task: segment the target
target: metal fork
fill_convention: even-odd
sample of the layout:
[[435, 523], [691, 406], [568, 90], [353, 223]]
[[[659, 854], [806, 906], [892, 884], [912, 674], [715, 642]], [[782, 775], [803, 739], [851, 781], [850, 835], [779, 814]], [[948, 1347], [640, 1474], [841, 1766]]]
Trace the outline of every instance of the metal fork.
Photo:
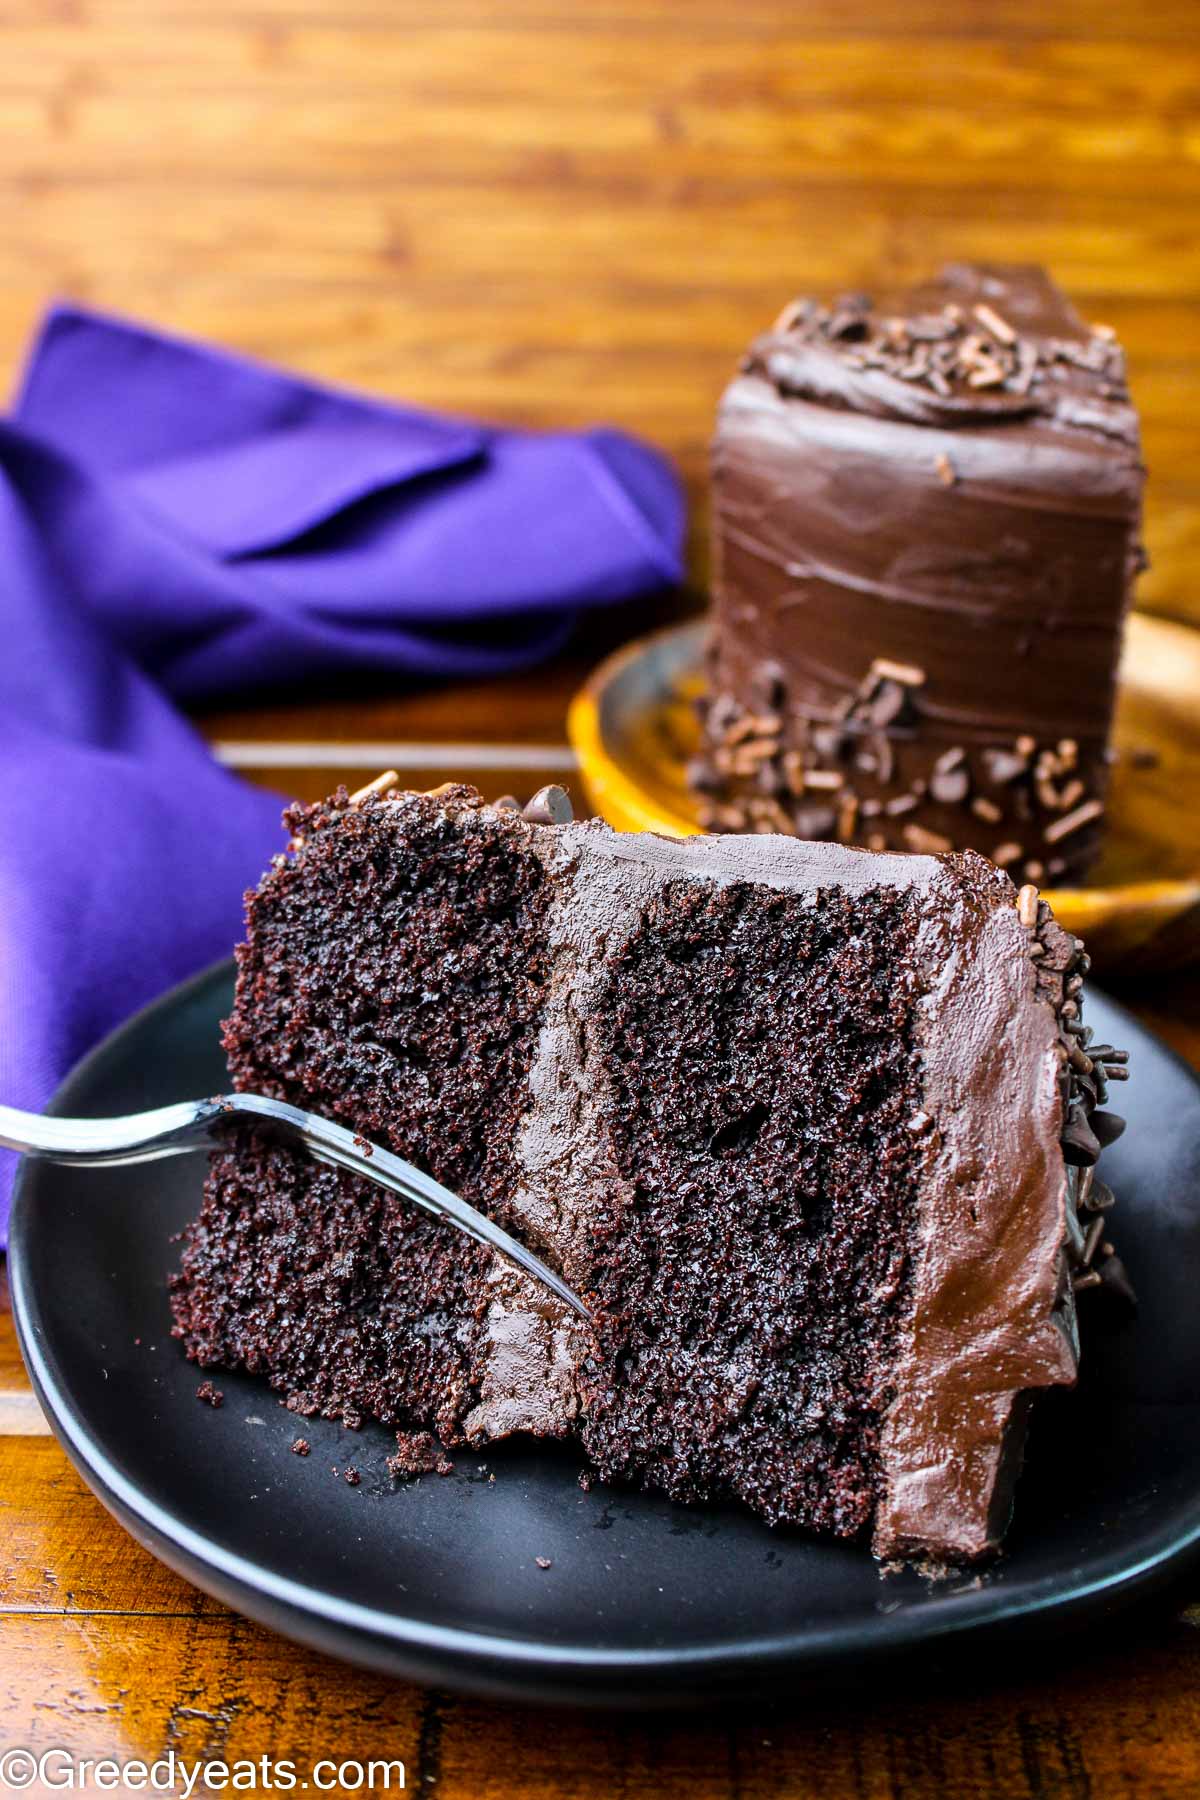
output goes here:
[[131, 1164], [192, 1153], [236, 1118], [266, 1122], [275, 1133], [302, 1146], [315, 1160], [356, 1174], [413, 1202], [435, 1216], [449, 1221], [474, 1241], [489, 1246], [535, 1278], [586, 1320], [592, 1317], [580, 1298], [540, 1259], [474, 1207], [408, 1162], [336, 1123], [286, 1103], [250, 1093], [233, 1093], [123, 1116], [95, 1119], [80, 1119], [31, 1114], [0, 1104], [0, 1145], [45, 1160], [83, 1167]]

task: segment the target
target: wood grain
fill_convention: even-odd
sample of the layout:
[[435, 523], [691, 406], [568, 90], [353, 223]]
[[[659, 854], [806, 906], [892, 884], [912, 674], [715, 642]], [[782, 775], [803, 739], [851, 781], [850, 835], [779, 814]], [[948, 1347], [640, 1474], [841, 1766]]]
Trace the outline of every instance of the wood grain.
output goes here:
[[27, 1391], [27, 1383], [12, 1324], [7, 1272], [0, 1260], [0, 1396], [21, 1396]]
[[219, 9], [189, 0], [10, 0], [0, 24], [0, 367], [14, 372], [43, 300], [53, 291], [146, 317], [413, 401], [548, 425], [607, 419], [650, 435], [679, 457], [695, 502], [692, 563], [703, 581], [704, 455], [715, 399], [742, 345], [797, 287], [861, 286], [918, 274], [946, 256], [988, 256], [1045, 260], [1088, 312], [1114, 323], [1129, 345], [1151, 472], [1147, 532], [1154, 566], [1141, 591], [1146, 606], [1200, 618], [1200, 409], [1197, 402], [1200, 245], [1192, 225], [1200, 192], [1200, 41], [1187, 0], [1153, 6], [995, 0], [985, 8], [888, 0], [664, 4], [664, 0], [399, 3], [383, 0], [246, 0]]
[[961, 1678], [943, 1670], [932, 1685], [833, 1702], [803, 1696], [740, 1708], [736, 1715], [648, 1721], [540, 1715], [524, 1709], [422, 1694], [295, 1647], [197, 1595], [115, 1527], [50, 1444], [0, 1444], [0, 1669], [0, 1744], [62, 1745], [77, 1755], [254, 1759], [268, 1749], [305, 1767], [320, 1757], [401, 1758], [412, 1791], [441, 1800], [485, 1800], [491, 1796], [659, 1795], [674, 1800], [719, 1794], [749, 1800], [767, 1796], [1056, 1795], [1156, 1796], [1195, 1793], [1200, 1781], [1200, 1638], [1188, 1614], [1127, 1628], [1122, 1644], [1015, 1667], [1001, 1663]]
[[[704, 588], [704, 461], [713, 405], [742, 345], [792, 291], [915, 277], [944, 256], [1044, 259], [1090, 315], [1116, 324], [1129, 348], [1150, 466], [1148, 607], [1200, 620], [1200, 249], [1194, 227], [1200, 193], [1200, 52], [1194, 0], [988, 0], [738, 0], [225, 0], [6, 0], [0, 27], [0, 369], [13, 378], [46, 297], [66, 294], [414, 402], [545, 426], [608, 420], [650, 436], [677, 456], [691, 490], [693, 595]], [[0, 1295], [0, 1747], [27, 1740], [99, 1755], [400, 1756], [420, 1800], [661, 1795], [666, 1800], [766, 1800], [766, 1796], [1191, 1796], [1200, 1790], [1200, 1602], [1073, 1646], [1068, 1658], [943, 1677], [919, 1694], [873, 1690], [834, 1704], [807, 1697], [682, 1722], [557, 1718], [421, 1693], [302, 1651], [227, 1612], [163, 1568], [109, 1519], [35, 1420]], [[210, 711], [203, 728], [217, 740], [561, 745], [566, 700], [599, 655], [655, 622], [641, 607], [589, 622], [556, 667], [506, 682], [417, 690], [371, 681]], [[1200, 975], [1128, 989], [1121, 997], [1200, 1064]], [[254, 777], [312, 797], [340, 772], [259, 764]], [[491, 793], [560, 773], [465, 766]], [[448, 774], [433, 752], [420, 781]]]
[[[418, 788], [448, 779], [469, 780], [491, 798], [507, 791], [530, 793], [547, 780], [573, 782], [561, 759], [566, 755], [565, 718], [570, 698], [602, 657], [642, 627], [646, 607], [618, 606], [581, 622], [573, 647], [550, 665], [497, 681], [479, 680], [420, 686], [359, 678], [316, 694], [269, 696], [253, 703], [207, 709], [198, 722], [215, 745], [240, 744], [238, 766], [250, 777], [301, 799], [315, 799], [329, 792], [340, 778], [352, 788], [392, 760], [361, 755], [341, 766], [280, 766], [255, 745], [322, 743], [429, 746], [429, 761], [404, 766], [404, 783]], [[552, 747], [555, 760], [532, 766], [482, 766], [458, 755], [450, 766], [436, 745]], [[656, 607], [656, 617], [681, 616], [695, 604], [686, 595]]]
[[[0, 1621], [5, 1650], [19, 1671], [11, 1699], [0, 1694], [0, 1739], [66, 1746], [76, 1754], [155, 1758], [172, 1749], [183, 1758], [257, 1759], [268, 1742], [305, 1771], [320, 1757], [402, 1759], [409, 1791], [436, 1800], [552, 1800], [596, 1793], [687, 1800], [717, 1791], [752, 1800], [778, 1795], [863, 1800], [926, 1792], [958, 1796], [1103, 1796], [1145, 1800], [1194, 1794], [1200, 1781], [1200, 1712], [1192, 1692], [1180, 1704], [1163, 1700], [1171, 1682], [1195, 1679], [1200, 1651], [1193, 1629], [1177, 1625], [1161, 1644], [1140, 1642], [1137, 1670], [1129, 1674], [1113, 1660], [1068, 1674], [1056, 1693], [1041, 1682], [999, 1682], [999, 1697], [892, 1695], [851, 1707], [796, 1700], [785, 1709], [751, 1705], [734, 1721], [717, 1716], [650, 1722], [544, 1715], [398, 1688], [383, 1678], [348, 1670], [233, 1618], [124, 1618], [99, 1631], [91, 1620], [22, 1617]], [[36, 1730], [28, 1733], [23, 1710], [37, 1697]], [[47, 1670], [36, 1687], [28, 1671]]]

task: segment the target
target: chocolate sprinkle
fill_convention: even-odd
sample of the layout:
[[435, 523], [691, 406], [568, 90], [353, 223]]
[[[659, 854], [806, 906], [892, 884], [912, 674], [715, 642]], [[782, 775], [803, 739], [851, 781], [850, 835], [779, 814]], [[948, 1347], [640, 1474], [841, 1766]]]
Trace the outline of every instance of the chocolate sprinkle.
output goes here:
[[1039, 896], [1036, 886], [1026, 885], [1019, 892], [1017, 902], [1018, 917], [1023, 926], [1033, 928], [1037, 922]]
[[[1100, 800], [1086, 797], [1081, 777], [1070, 772], [1078, 765], [1078, 742], [1067, 737], [1042, 746], [1025, 733], [1009, 745], [950, 745], [935, 756], [926, 778], [913, 772], [909, 749], [922, 724], [919, 696], [926, 676], [918, 666], [876, 657], [853, 691], [842, 695], [824, 717], [788, 708], [777, 663], [757, 685], [776, 699], [771, 710], [748, 712], [726, 695], [700, 704], [706, 742], [687, 767], [688, 784], [701, 799], [700, 820], [706, 830], [777, 832], [867, 844], [866, 822], [884, 812], [891, 818], [915, 814], [912, 825], [930, 834], [918, 847], [939, 853], [972, 836], [947, 827], [946, 812], [959, 808], [998, 831], [990, 856], [1001, 868], [1021, 867], [1027, 881], [1057, 880], [1069, 867], [1065, 858], [1031, 855], [1021, 837], [1003, 832], [1019, 823], [1028, 829], [1035, 850], [1039, 833], [1049, 844], [1073, 838], [1104, 812]], [[793, 803], [816, 791], [843, 795], [831, 822], [824, 807]], [[940, 811], [928, 822], [920, 816], [925, 798]], [[847, 770], [856, 776], [854, 794], [847, 789]], [[902, 793], [887, 792], [899, 776]]]
[[1028, 772], [1028, 757], [1018, 750], [988, 749], [983, 752], [984, 765], [991, 781], [997, 785], [1006, 785], [1020, 778]]
[[1101, 1146], [1106, 1146], [1116, 1141], [1126, 1130], [1126, 1121], [1121, 1115], [1107, 1110], [1093, 1114], [1092, 1129]]
[[562, 787], [555, 785], [548, 785], [537, 791], [523, 809], [523, 817], [532, 824], [557, 825], [571, 823], [574, 816], [572, 804], [568, 795]]
[[945, 837], [915, 824], [910, 823], [903, 827], [902, 835], [908, 848], [915, 852], [929, 854], [940, 854], [952, 852], [953, 847], [951, 841]]
[[[1066, 1255], [1073, 1271], [1073, 1291], [1085, 1291], [1103, 1285], [1109, 1293], [1129, 1303], [1135, 1299], [1127, 1275], [1104, 1238], [1106, 1215], [1115, 1202], [1110, 1188], [1094, 1174], [1103, 1147], [1119, 1137], [1125, 1126], [1120, 1116], [1101, 1109], [1106, 1077], [1119, 1068], [1123, 1074], [1129, 1054], [1108, 1044], [1092, 1044], [1092, 1032], [1082, 1022], [1080, 1007], [1081, 985], [1091, 964], [1081, 940], [1064, 932], [1055, 922], [1050, 908], [1029, 884], [1018, 894], [1018, 914], [1027, 931], [1030, 953], [1041, 950], [1034, 964], [1039, 990], [1055, 1009], [1059, 1028], [1060, 1084], [1063, 1107], [1062, 1143], [1064, 1159], [1069, 1168], [1073, 1209], [1068, 1218]], [[1091, 1267], [1099, 1254], [1103, 1277]], [[1110, 1280], [1107, 1270], [1113, 1260], [1119, 1265]]]
[[936, 769], [930, 778], [929, 791], [933, 798], [942, 804], [959, 804], [967, 798], [970, 787], [970, 778], [966, 768], [961, 767], [939, 773]]
[[783, 391], [789, 391], [788, 343], [835, 345], [845, 364], [852, 369], [871, 369], [916, 386], [927, 386], [943, 397], [952, 394], [956, 385], [969, 391], [1001, 390], [1016, 397], [1025, 395], [1064, 362], [1103, 379], [1116, 398], [1125, 396], [1123, 353], [1114, 338], [1093, 327], [1091, 339], [1086, 345], [1055, 339], [1029, 339], [986, 301], [974, 305], [970, 318], [953, 302], [927, 317], [906, 319], [877, 317], [865, 296], [855, 305], [844, 299], [830, 309], [806, 300], [792, 302], [777, 318], [772, 335], [781, 342], [774, 349], [768, 340], [764, 350], [768, 371]]
[[1103, 803], [1097, 799], [1091, 799], [1078, 807], [1072, 812], [1046, 826], [1043, 835], [1048, 843], [1055, 843], [1081, 829], [1085, 826], [1101, 817], [1104, 811]]

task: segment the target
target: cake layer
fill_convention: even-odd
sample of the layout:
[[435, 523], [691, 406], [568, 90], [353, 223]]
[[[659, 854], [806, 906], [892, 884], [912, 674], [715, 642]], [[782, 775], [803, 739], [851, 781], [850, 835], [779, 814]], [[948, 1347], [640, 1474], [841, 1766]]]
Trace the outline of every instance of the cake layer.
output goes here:
[[704, 750], [693, 771], [716, 829], [776, 829], [888, 849], [976, 848], [1022, 879], [1065, 881], [1086, 868], [1099, 846], [1122, 623], [1142, 554], [1138, 538], [1143, 470], [1121, 352], [1107, 332], [1089, 329], [1039, 269], [954, 266], [932, 284], [873, 304], [855, 296], [830, 310], [798, 302], [753, 346], [722, 402], [713, 453], [713, 608]]
[[[545, 917], [549, 895], [542, 865], [500, 820], [465, 831], [450, 813], [416, 797], [404, 808], [297, 809], [288, 819], [302, 839], [294, 856], [279, 856], [249, 903], [247, 941], [239, 948], [237, 1003], [223, 1040], [237, 1087], [288, 1100], [340, 1121], [416, 1163], [478, 1207], [504, 1219], [515, 1186], [515, 1149], [548, 981]], [[410, 1432], [434, 1431], [453, 1442], [477, 1389], [474, 1357], [491, 1257], [458, 1233], [368, 1183], [316, 1166], [298, 1152], [253, 1137], [215, 1157], [202, 1215], [191, 1234], [173, 1301], [180, 1330], [196, 1358], [266, 1372], [296, 1410], [356, 1420], [366, 1413]]]
[[1078, 1092], [1065, 1047], [1079, 949], [981, 858], [882, 855], [785, 838], [620, 836], [597, 822], [542, 824], [455, 789], [295, 812], [296, 853], [278, 860], [253, 898], [227, 1043], [236, 1084], [318, 1108], [415, 1161], [529, 1242], [591, 1305], [591, 1329], [513, 1268], [394, 1199], [254, 1138], [217, 1155], [174, 1289], [177, 1329], [196, 1360], [261, 1370], [298, 1410], [381, 1418], [404, 1434], [478, 1443], [520, 1431], [576, 1436], [599, 1476], [643, 1483], [684, 1501], [735, 1496], [769, 1518], [851, 1537], [872, 1527], [879, 1553], [974, 1557], [994, 1545], [1004, 1524], [1028, 1392], [1073, 1379], [1076, 1363], [1071, 1265], [1083, 1252], [1061, 1132], [1074, 1131], [1076, 1159], [1095, 1160], [1089, 1119], [1105, 1070]]
[[912, 892], [885, 888], [854, 898], [832, 889], [818, 900], [740, 882], [721, 886], [680, 878], [666, 883], [612, 959], [596, 1010], [594, 1037], [618, 1182], [603, 1224], [593, 1274], [606, 1375], [589, 1400], [582, 1441], [602, 1475], [639, 1477], [686, 1501], [729, 1490], [771, 1519], [794, 1519], [847, 1536], [870, 1524], [880, 1484], [880, 1422], [888, 1404], [898, 1328], [907, 1306], [918, 1212], [919, 1140], [911, 1126], [923, 1088], [916, 1038], [921, 975], [914, 957], [921, 912]]

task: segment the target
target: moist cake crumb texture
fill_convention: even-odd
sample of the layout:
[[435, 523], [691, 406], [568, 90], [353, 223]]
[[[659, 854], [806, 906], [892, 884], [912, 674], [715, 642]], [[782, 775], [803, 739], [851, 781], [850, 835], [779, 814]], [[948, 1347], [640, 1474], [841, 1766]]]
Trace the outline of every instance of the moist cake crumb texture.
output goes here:
[[879, 1420], [888, 1400], [888, 1355], [906, 1289], [916, 1201], [913, 1119], [920, 1091], [912, 1024], [920, 987], [911, 954], [915, 932], [913, 898], [894, 892], [807, 898], [740, 885], [713, 890], [679, 881], [658, 898], [639, 933], [614, 957], [602, 1046], [615, 1086], [613, 1136], [626, 1199], [597, 1232], [596, 1286], [607, 1362], [597, 1367], [582, 1440], [602, 1475], [637, 1477], [683, 1501], [732, 1491], [772, 1521], [788, 1519], [849, 1536], [867, 1524], [877, 1497]]
[[[249, 902], [247, 942], [240, 948], [237, 998], [223, 1041], [237, 1087], [284, 1099], [341, 1121], [420, 1166], [483, 1210], [503, 1219], [512, 1179], [512, 1151], [547, 970], [539, 929], [543, 882], [542, 867], [497, 827], [462, 832], [437, 808], [414, 797], [400, 820], [396, 807], [292, 808], [286, 821], [304, 854], [277, 861]], [[177, 1331], [197, 1361], [264, 1373], [298, 1414], [338, 1417], [352, 1426], [368, 1415], [407, 1432], [435, 1432], [452, 1442], [471, 1400], [473, 1357], [489, 1253], [401, 1199], [249, 1131], [214, 1156], [201, 1217], [189, 1231], [173, 1294]]]
[[411, 1433], [401, 1432], [397, 1434], [397, 1450], [387, 1461], [388, 1472], [398, 1478], [415, 1476], [425, 1473], [436, 1473], [443, 1476], [453, 1472], [454, 1465], [446, 1455], [444, 1448], [429, 1431]]

